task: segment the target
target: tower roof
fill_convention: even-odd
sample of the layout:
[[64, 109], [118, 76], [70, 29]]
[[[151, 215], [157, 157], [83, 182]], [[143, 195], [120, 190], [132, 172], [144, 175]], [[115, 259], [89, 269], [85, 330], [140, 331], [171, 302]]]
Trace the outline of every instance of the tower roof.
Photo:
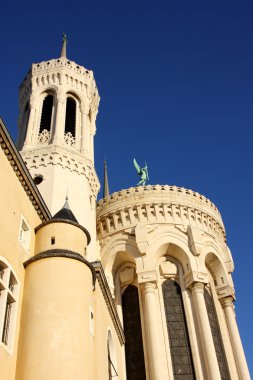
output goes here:
[[79, 222], [77, 220], [70, 208], [68, 201], [68, 197], [66, 196], [65, 202], [63, 206], [52, 218], [53, 220], [56, 219], [62, 219], [67, 220], [77, 223]]

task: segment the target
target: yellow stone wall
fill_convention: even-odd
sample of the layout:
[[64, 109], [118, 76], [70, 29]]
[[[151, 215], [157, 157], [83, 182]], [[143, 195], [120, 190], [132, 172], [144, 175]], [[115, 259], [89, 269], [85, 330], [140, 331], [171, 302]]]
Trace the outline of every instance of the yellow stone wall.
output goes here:
[[[18, 287], [16, 317], [15, 329], [13, 339], [9, 347], [2, 343], [2, 338], [0, 341], [0, 379], [7, 380], [14, 380], [17, 354], [19, 331], [19, 325], [23, 292], [23, 288], [25, 271], [23, 266], [23, 262], [33, 255], [35, 239], [34, 229], [41, 221], [37, 213], [29, 199], [2, 149], [0, 149], [0, 197], [1, 201], [0, 222], [0, 259], [4, 258], [13, 271], [18, 282]], [[26, 251], [19, 239], [21, 217], [24, 217], [31, 230], [31, 240], [29, 249]]]

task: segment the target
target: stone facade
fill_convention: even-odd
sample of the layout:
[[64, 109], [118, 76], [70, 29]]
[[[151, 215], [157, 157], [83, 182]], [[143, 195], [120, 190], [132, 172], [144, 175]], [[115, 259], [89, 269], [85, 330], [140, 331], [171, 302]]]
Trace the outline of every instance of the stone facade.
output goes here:
[[[94, 154], [93, 141], [96, 130], [96, 116], [98, 111], [99, 97], [92, 71], [88, 70], [74, 62], [68, 60], [64, 55], [59, 58], [34, 64], [21, 85], [19, 91], [19, 137], [18, 145], [26, 165], [34, 179], [41, 179], [39, 189], [52, 214], [56, 213], [63, 203], [67, 193], [70, 200], [72, 209], [79, 222], [88, 228], [92, 237], [92, 242], [88, 249], [88, 254], [91, 260], [98, 258], [96, 243], [95, 212], [95, 203], [100, 186], [94, 166]], [[68, 113], [73, 120], [68, 127], [66, 122]], [[68, 108], [68, 100], [74, 104], [74, 111]], [[45, 103], [48, 98], [49, 104]]]
[[[235, 315], [229, 322], [223, 305], [234, 299], [234, 289], [231, 274], [234, 267], [230, 251], [226, 243], [226, 235], [220, 213], [214, 204], [203, 196], [190, 190], [176, 187], [156, 185], [132, 188], [115, 193], [97, 202], [97, 234], [101, 247], [101, 259], [111, 291], [114, 296], [119, 314], [123, 322], [122, 299], [125, 289], [132, 284], [139, 289], [147, 379], [249, 379], [246, 361], [237, 365], [242, 347], [237, 330], [236, 334], [237, 338], [236, 349], [231, 336], [231, 329], [235, 327]], [[167, 281], [174, 281], [182, 293], [181, 317], [171, 306], [180, 302], [167, 298], [164, 286]], [[191, 352], [191, 356], [175, 354], [173, 344], [177, 345], [184, 330], [188, 332], [188, 337], [179, 352]], [[210, 314], [210, 305], [204, 295], [208, 288], [214, 313]], [[210, 316], [217, 316], [215, 328], [210, 323]], [[168, 317], [180, 321], [176, 325], [169, 323]], [[185, 347], [189, 338], [189, 349]], [[191, 360], [193, 364], [189, 367]]]
[[0, 378], [4, 380], [114, 380], [249, 380], [250, 377], [235, 317], [234, 307], [235, 293], [232, 277], [234, 266], [231, 254], [226, 242], [226, 233], [221, 216], [216, 206], [201, 194], [180, 187], [164, 185], [142, 186], [126, 189], [110, 195], [108, 183], [104, 198], [96, 203], [100, 185], [95, 171], [93, 141], [96, 130], [96, 118], [100, 98], [92, 72], [66, 58], [66, 39], [64, 39], [61, 57], [33, 65], [20, 87], [19, 118], [19, 154], [4, 125], [0, 122], [0, 176], [1, 222], [0, 270]]

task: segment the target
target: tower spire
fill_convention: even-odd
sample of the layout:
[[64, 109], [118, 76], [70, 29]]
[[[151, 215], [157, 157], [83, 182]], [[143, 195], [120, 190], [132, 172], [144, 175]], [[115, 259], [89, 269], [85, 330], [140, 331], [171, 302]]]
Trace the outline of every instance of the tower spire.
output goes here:
[[66, 57], [66, 49], [67, 43], [68, 43], [66, 34], [63, 32], [62, 37], [63, 35], [62, 40], [62, 44], [61, 57], [67, 58]]
[[103, 198], [108, 197], [110, 195], [109, 186], [108, 179], [107, 168], [106, 159], [105, 157], [104, 164], [104, 185], [103, 194]]

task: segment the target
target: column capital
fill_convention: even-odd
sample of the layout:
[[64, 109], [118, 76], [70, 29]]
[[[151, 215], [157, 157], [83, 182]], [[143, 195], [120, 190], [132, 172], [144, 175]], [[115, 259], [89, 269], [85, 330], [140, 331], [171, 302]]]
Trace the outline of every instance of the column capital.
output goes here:
[[194, 283], [199, 283], [208, 284], [209, 280], [208, 278], [208, 274], [206, 272], [196, 271], [189, 271], [184, 275], [184, 279], [186, 288], [190, 288], [192, 287]]
[[137, 272], [138, 280], [138, 282], [139, 284], [151, 282], [157, 282], [158, 278], [156, 270], [149, 270], [145, 271]]
[[221, 286], [217, 287], [217, 286], [215, 287], [217, 294], [218, 298], [221, 299], [228, 297], [232, 297], [235, 301], [235, 297], [234, 288], [229, 285], [224, 285], [226, 286]]
[[220, 301], [223, 308], [230, 307], [232, 307], [234, 310], [234, 298], [231, 296], [227, 296], [229, 297], [225, 297], [218, 300]]
[[144, 294], [150, 293], [153, 294], [155, 293], [155, 289], [157, 288], [157, 284], [154, 282], [146, 282], [141, 284], [141, 288]]
[[193, 294], [194, 293], [199, 293], [203, 294], [204, 292], [204, 288], [205, 284], [201, 282], [195, 282], [191, 284], [190, 288]]

